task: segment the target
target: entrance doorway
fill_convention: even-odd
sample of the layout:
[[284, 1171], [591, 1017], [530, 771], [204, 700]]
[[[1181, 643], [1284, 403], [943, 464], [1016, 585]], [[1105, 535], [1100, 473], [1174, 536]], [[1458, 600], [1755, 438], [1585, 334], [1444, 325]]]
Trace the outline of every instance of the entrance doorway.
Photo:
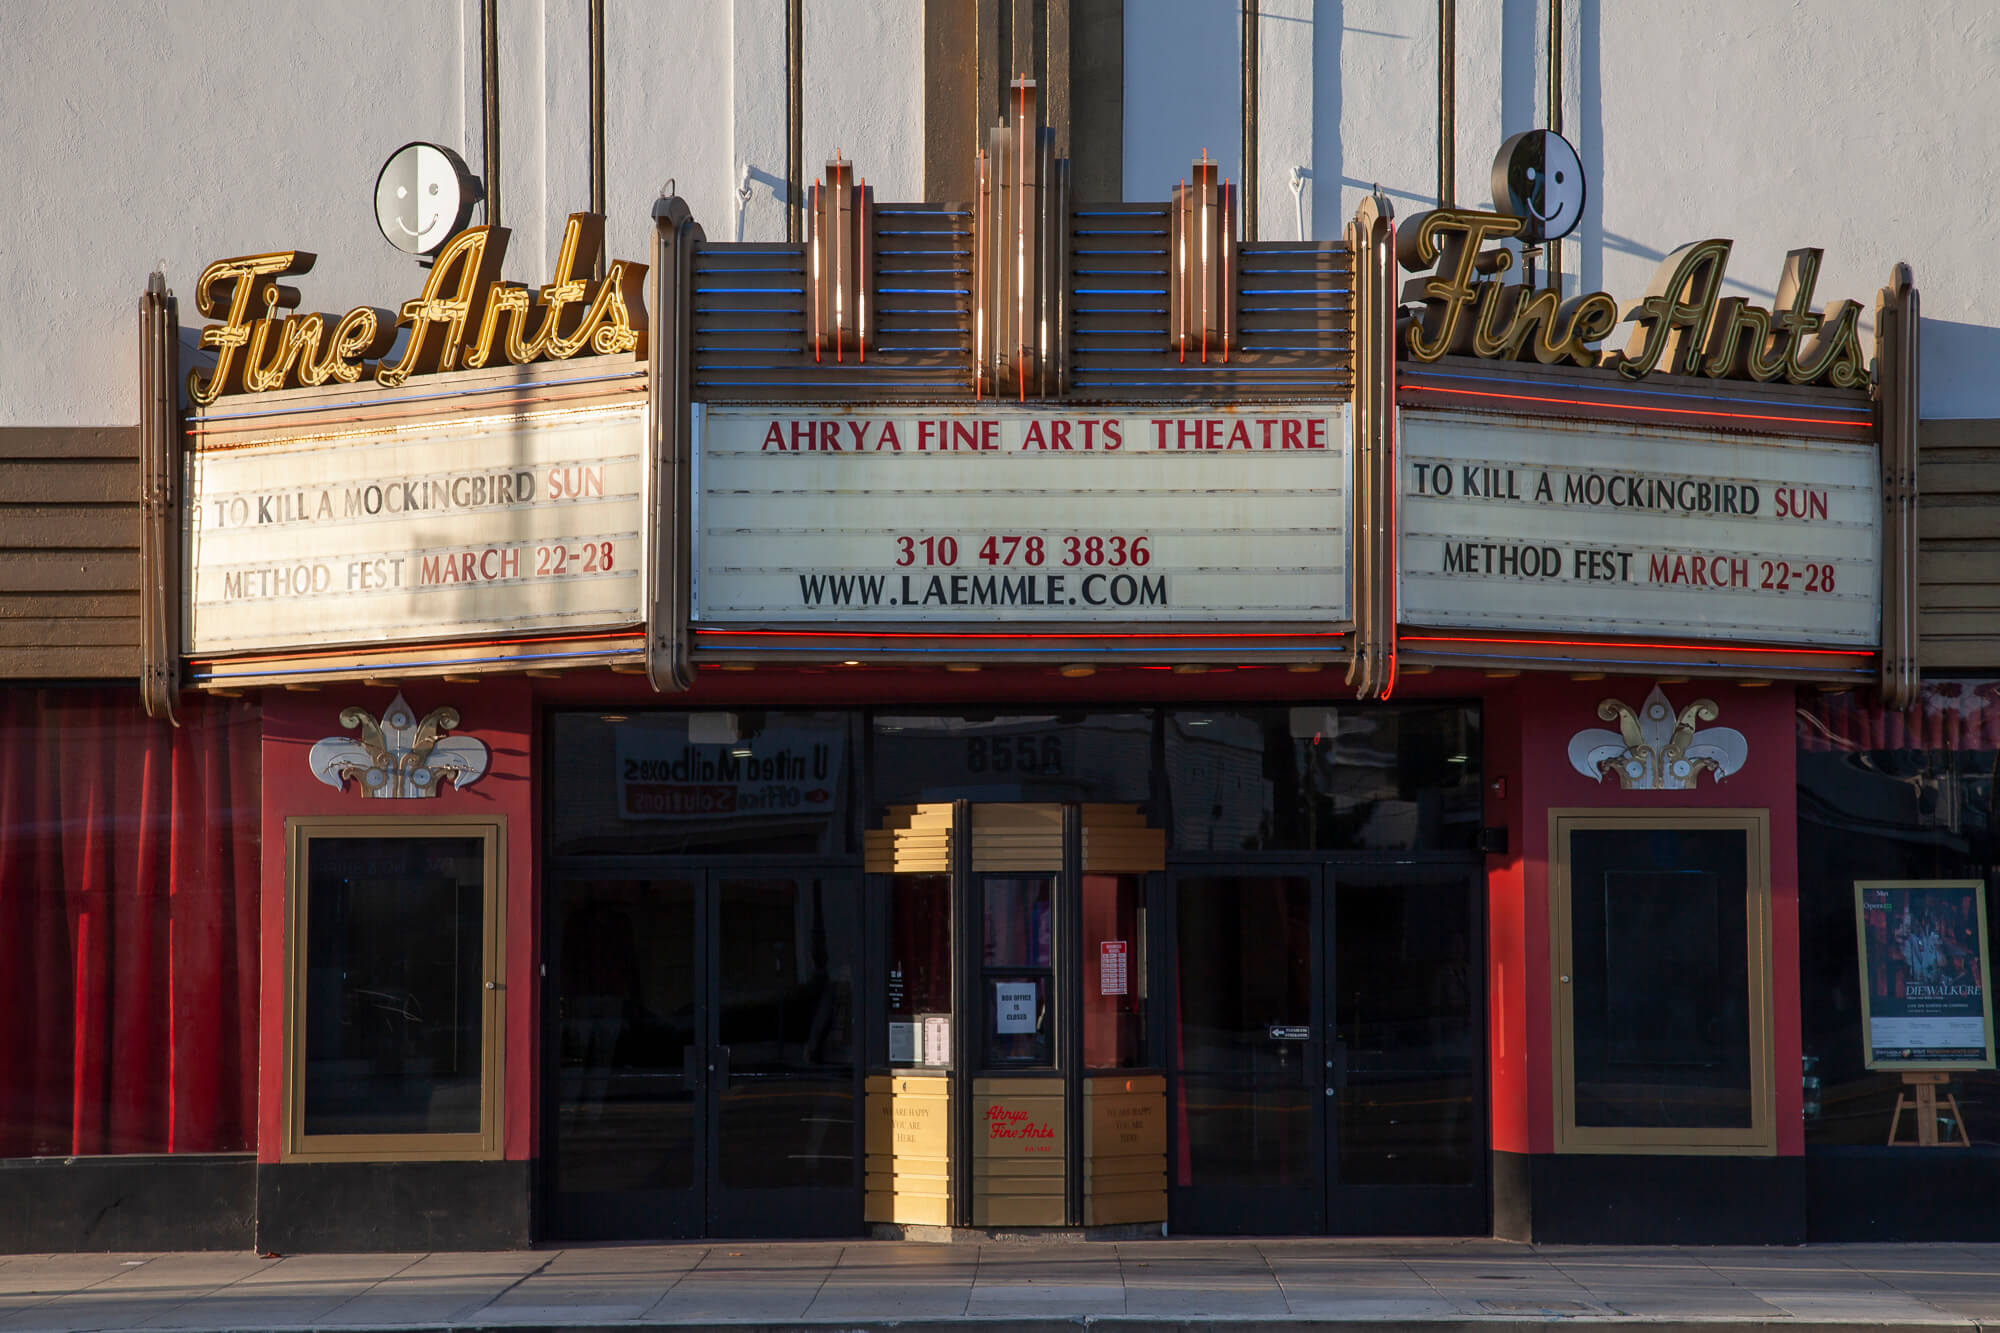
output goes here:
[[1349, 864], [1332, 861], [1184, 870], [1173, 875], [1170, 895], [1167, 1065], [1174, 1159], [1169, 1163], [1171, 1230], [1207, 1234], [1484, 1234], [1489, 1231], [1484, 1060], [1482, 877], [1476, 864]]
[[781, 1235], [851, 1235], [860, 1231], [860, 1062], [855, 1048], [862, 941], [860, 885], [853, 875], [733, 868], [665, 872], [651, 877], [551, 876], [547, 942], [550, 1060], [547, 1231], [569, 1240]]

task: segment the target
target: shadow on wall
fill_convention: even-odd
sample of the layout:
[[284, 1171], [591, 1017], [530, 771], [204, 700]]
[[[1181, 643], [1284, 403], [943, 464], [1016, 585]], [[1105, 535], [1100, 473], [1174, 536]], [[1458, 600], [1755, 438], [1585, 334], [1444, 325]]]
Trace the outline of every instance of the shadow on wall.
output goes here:
[[[2000, 327], [1928, 318], [1921, 319], [1920, 416], [1946, 418], [1991, 417], [1993, 367], [2000, 364]], [[1920, 290], [1923, 276], [1920, 270], [1917, 276]]]

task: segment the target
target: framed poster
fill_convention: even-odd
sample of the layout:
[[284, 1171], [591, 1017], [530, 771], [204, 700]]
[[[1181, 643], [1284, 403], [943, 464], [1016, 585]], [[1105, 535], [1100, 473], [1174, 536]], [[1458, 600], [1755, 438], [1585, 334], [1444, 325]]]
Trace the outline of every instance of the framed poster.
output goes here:
[[1985, 885], [1981, 880], [1896, 880], [1855, 882], [1864, 1054], [1868, 1069], [1991, 1069], [1995, 1067], [1992, 1001], [1987, 977]]

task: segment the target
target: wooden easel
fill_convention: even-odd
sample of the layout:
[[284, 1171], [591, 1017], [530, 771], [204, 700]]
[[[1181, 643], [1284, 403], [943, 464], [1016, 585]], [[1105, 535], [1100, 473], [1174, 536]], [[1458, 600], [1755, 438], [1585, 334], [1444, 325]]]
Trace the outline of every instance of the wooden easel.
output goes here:
[[[1947, 1092], [1945, 1100], [1949, 1107], [1955, 1138], [1940, 1139], [1937, 1088], [1949, 1081], [1952, 1075], [1941, 1071], [1903, 1072], [1901, 1078], [1906, 1087], [1915, 1087], [1914, 1097], [1899, 1090], [1887, 1140], [1889, 1146], [1917, 1146], [1928, 1147], [1953, 1146], [1970, 1147], [1970, 1142], [1955, 1095]], [[1915, 1109], [1918, 1138], [1914, 1141], [1898, 1140], [1897, 1133], [1905, 1109]]]

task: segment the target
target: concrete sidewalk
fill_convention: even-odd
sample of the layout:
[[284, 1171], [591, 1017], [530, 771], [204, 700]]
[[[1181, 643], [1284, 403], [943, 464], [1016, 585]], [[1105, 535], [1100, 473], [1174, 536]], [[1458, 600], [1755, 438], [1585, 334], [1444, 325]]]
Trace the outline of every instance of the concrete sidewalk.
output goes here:
[[2000, 1319], [2000, 1245], [1824, 1246], [1792, 1249], [1548, 1247], [1490, 1241], [1279, 1240], [943, 1245], [878, 1242], [698, 1243], [502, 1252], [260, 1258], [249, 1254], [0, 1256], [0, 1331], [103, 1329], [504, 1329], [722, 1325], [756, 1329], [923, 1330], [976, 1320], [992, 1333], [1047, 1333], [1085, 1323], [1180, 1330], [1354, 1324], [1374, 1333], [1467, 1324], [1528, 1327], [1556, 1320], [1644, 1324], [1649, 1332], [1720, 1323], [1808, 1329], [1836, 1324], [1889, 1328], [1972, 1327]]

